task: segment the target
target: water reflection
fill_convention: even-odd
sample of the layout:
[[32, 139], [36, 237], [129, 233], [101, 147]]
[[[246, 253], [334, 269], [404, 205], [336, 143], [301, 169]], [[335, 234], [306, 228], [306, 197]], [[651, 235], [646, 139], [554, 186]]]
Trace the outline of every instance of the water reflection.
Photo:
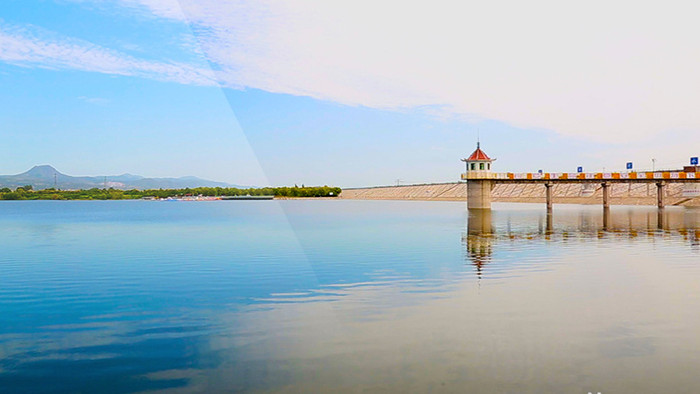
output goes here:
[[[249, 392], [363, 392], [667, 392], [696, 392], [700, 379], [695, 369], [700, 351], [700, 307], [698, 249], [699, 212], [672, 208], [659, 212], [651, 208], [558, 207], [551, 213], [514, 204], [491, 212], [472, 212], [465, 224], [464, 204], [425, 202], [289, 201], [284, 201], [285, 215], [276, 214], [270, 204], [204, 204], [135, 202], [131, 204], [60, 204], [65, 216], [45, 215], [41, 204], [22, 205], [21, 215], [8, 215], [9, 204], [0, 208], [0, 392]], [[44, 246], [34, 224], [58, 226]]]
[[[700, 274], [696, 253], [688, 250], [687, 243], [697, 242], [697, 213], [668, 209], [659, 217], [655, 210], [643, 208], [601, 210], [582, 207], [554, 211], [552, 215], [517, 207], [489, 212], [470, 212], [466, 222], [435, 232], [432, 239], [423, 224], [421, 237], [403, 243], [403, 249], [421, 244], [433, 253], [441, 249], [431, 246], [449, 238], [448, 248], [461, 247], [478, 276], [498, 277], [484, 286], [470, 274], [460, 277], [457, 271], [444, 272], [434, 288], [425, 288], [428, 276], [415, 275], [410, 283], [397, 280], [348, 287], [344, 294], [332, 300], [332, 311], [324, 310], [322, 302], [273, 304], [238, 317], [236, 325], [254, 327], [263, 333], [246, 354], [228, 366], [227, 376], [245, 368], [250, 387], [273, 391], [281, 388], [299, 392], [319, 391], [319, 386], [340, 391], [527, 393], [562, 392], [662, 392], [665, 384], [677, 392], [695, 392], [700, 382], [691, 366], [696, 365], [698, 348], [697, 279]], [[271, 384], [269, 378], [283, 374], [289, 376]], [[439, 259], [429, 260], [422, 255], [428, 266], [434, 267]], [[454, 241], [454, 234], [461, 235], [464, 245]], [[282, 339], [275, 329], [285, 327]], [[403, 229], [417, 227], [402, 222]]]
[[682, 241], [694, 249], [698, 249], [700, 244], [700, 210], [681, 208], [651, 209], [644, 207], [630, 207], [626, 209], [581, 209], [577, 210], [567, 209], [553, 212], [549, 210], [538, 214], [507, 211], [471, 210], [468, 215], [466, 230], [463, 234], [462, 241], [465, 245], [467, 258], [475, 268], [478, 278], [482, 277], [485, 265], [492, 262], [494, 251], [499, 243], [508, 242], [519, 242], [523, 243], [539, 241], [556, 242], [575, 240], [585, 242], [593, 239], [620, 238], [636, 239], [642, 237], [676, 242]]
[[492, 215], [491, 210], [470, 210], [469, 215], [467, 229], [467, 234], [465, 238], [467, 242], [467, 252], [470, 259], [477, 272], [477, 276], [481, 278], [481, 274], [483, 266], [489, 263], [493, 252], [492, 230], [493, 232]]

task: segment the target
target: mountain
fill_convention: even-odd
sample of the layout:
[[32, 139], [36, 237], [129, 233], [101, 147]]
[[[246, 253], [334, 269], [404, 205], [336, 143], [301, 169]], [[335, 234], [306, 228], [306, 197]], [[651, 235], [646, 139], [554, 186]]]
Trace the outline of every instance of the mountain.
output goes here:
[[56, 187], [63, 190], [76, 189], [105, 188], [125, 189], [172, 189], [202, 187], [228, 187], [247, 188], [247, 186], [236, 185], [208, 180], [190, 176], [175, 178], [150, 178], [126, 173], [121, 175], [105, 176], [87, 176], [77, 177], [64, 174], [49, 165], [39, 165], [21, 174], [11, 175], [0, 175], [0, 187], [16, 188], [20, 186], [31, 185], [35, 190]]

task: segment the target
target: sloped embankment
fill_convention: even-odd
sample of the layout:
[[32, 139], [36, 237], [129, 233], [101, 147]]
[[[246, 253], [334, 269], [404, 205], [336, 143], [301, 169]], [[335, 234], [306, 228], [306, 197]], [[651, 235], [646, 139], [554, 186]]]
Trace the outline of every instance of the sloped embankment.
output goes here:
[[[436, 184], [425, 184], [344, 189], [339, 197], [345, 199], [390, 200], [466, 201], [467, 193], [466, 183], [438, 183]], [[656, 187], [652, 184], [613, 184], [611, 191], [611, 203], [618, 205], [656, 205]], [[545, 202], [545, 187], [540, 184], [496, 184], [493, 189], [492, 195], [495, 202]], [[602, 187], [597, 185], [585, 187], [581, 184], [554, 184], [553, 189], [554, 203], [587, 204], [600, 204], [602, 200]], [[683, 184], [669, 184], [667, 188], [667, 205], [700, 206], [700, 198], [689, 199], [682, 196]]]

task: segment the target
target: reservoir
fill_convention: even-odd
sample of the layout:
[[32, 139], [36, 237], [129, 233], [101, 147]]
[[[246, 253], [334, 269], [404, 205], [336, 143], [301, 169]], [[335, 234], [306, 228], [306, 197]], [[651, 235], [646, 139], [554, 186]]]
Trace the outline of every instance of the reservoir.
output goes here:
[[613, 206], [608, 213], [599, 206], [557, 205], [549, 217], [541, 204], [494, 203], [491, 214], [468, 214], [465, 202], [317, 200], [227, 202], [79, 201], [0, 201], [0, 392], [365, 392], [578, 393], [694, 393], [700, 389], [700, 225], [700, 210], [672, 207], [659, 211], [654, 207]]

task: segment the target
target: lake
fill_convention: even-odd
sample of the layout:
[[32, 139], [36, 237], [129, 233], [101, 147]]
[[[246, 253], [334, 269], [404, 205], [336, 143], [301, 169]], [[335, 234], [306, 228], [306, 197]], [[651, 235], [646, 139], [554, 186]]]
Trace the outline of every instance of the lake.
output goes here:
[[607, 213], [599, 206], [556, 206], [548, 217], [543, 204], [494, 204], [492, 214], [467, 214], [465, 202], [434, 202], [324, 200], [287, 200], [279, 201], [14, 201], [0, 202], [0, 392], [306, 392], [633, 393], [694, 393], [700, 391], [700, 210], [670, 207], [661, 212], [651, 207], [614, 207]]

